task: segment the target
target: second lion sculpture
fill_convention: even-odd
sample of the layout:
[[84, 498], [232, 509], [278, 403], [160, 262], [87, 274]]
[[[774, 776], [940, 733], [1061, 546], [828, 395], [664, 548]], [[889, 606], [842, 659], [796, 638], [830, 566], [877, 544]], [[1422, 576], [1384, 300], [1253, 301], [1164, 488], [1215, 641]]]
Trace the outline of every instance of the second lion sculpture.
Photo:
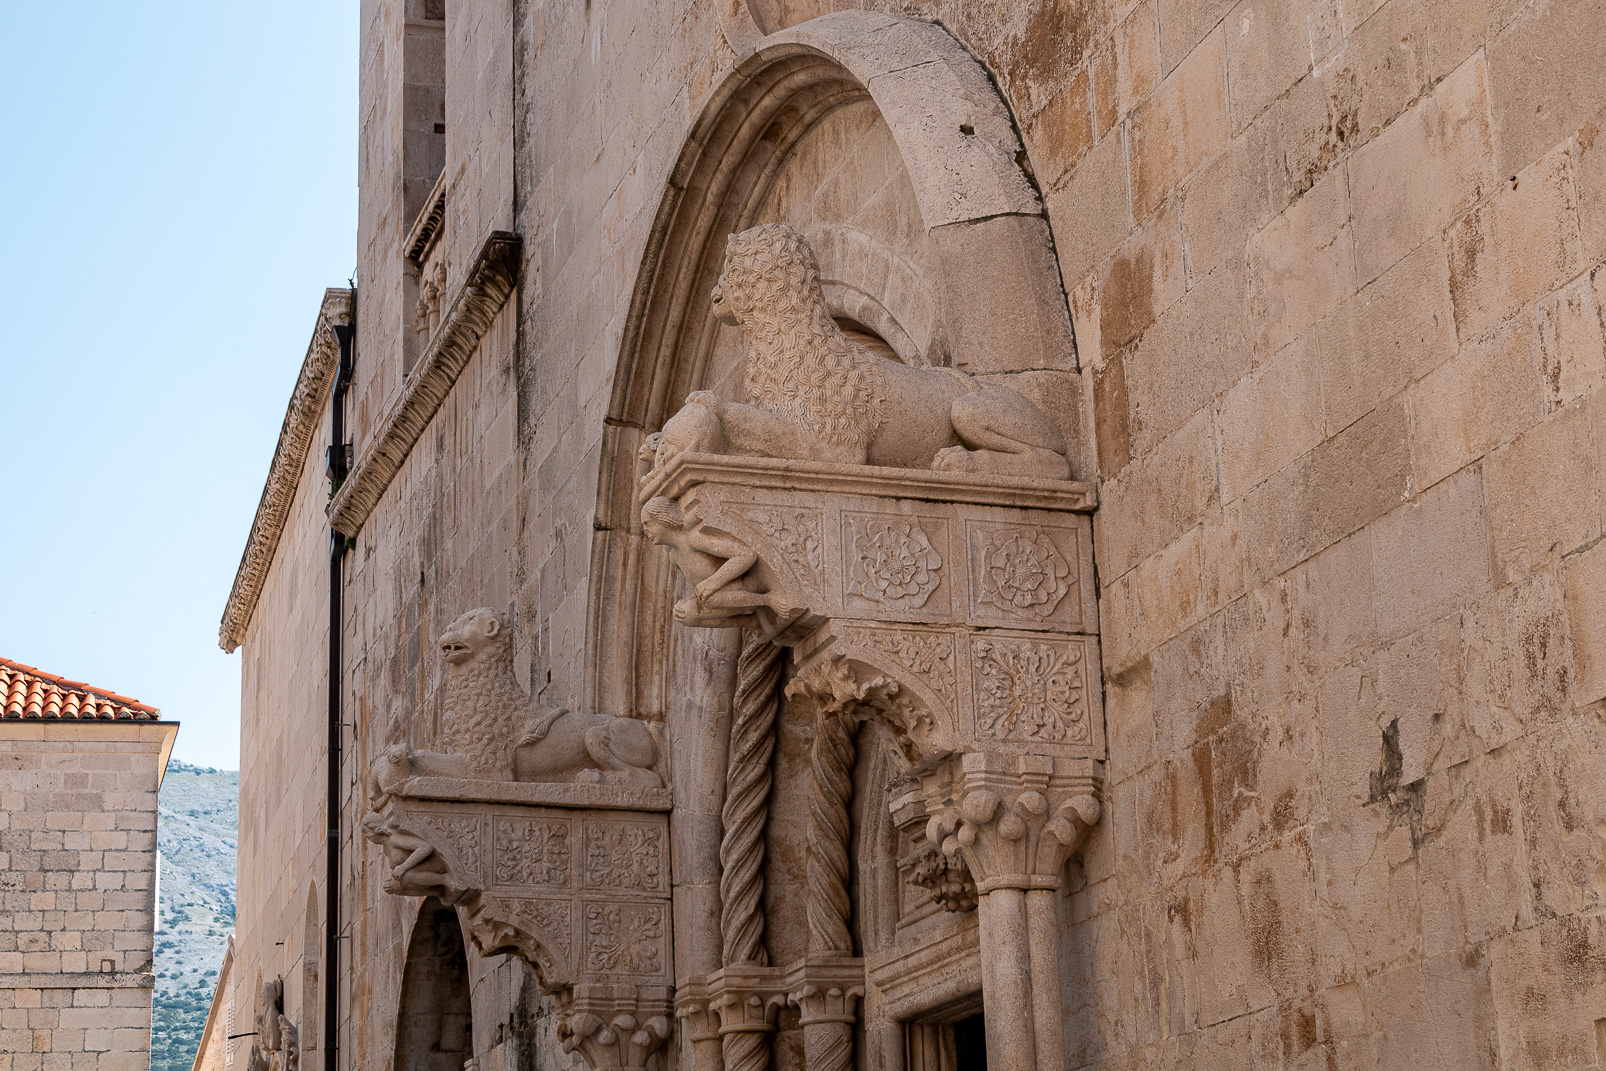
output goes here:
[[377, 809], [398, 783], [413, 775], [528, 782], [586, 782], [646, 788], [662, 788], [663, 780], [653, 768], [658, 760], [658, 744], [648, 726], [639, 720], [559, 708], [543, 708], [529, 701], [514, 675], [510, 631], [495, 611], [479, 607], [456, 618], [441, 637], [440, 649], [448, 667], [441, 723], [444, 751], [424, 750], [397, 743], [385, 749], [372, 764], [369, 791]]
[[765, 224], [729, 237], [724, 269], [711, 295], [716, 317], [741, 329], [748, 343], [746, 371], [750, 404], [729, 403], [711, 391], [696, 391], [664, 426], [656, 444], [655, 473], [682, 451], [1064, 479], [1070, 476], [1064, 435], [1044, 411], [1020, 393], [953, 369], [912, 367], [877, 355], [847, 337], [832, 317], [821, 290], [819, 269], [812, 249], [800, 231], [782, 224]]

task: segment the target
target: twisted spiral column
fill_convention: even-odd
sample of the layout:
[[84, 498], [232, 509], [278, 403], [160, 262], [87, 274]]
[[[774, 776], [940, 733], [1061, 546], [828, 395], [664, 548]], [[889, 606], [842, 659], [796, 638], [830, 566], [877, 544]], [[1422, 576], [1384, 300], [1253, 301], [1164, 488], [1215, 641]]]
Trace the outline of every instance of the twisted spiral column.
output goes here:
[[853, 954], [850, 928], [849, 861], [850, 811], [857, 722], [849, 713], [822, 709], [816, 728], [812, 754], [812, 786], [807, 845], [807, 892], [808, 952]]
[[[856, 754], [855, 737], [859, 724], [850, 706], [846, 711], [832, 704], [822, 705], [812, 748], [812, 779], [806, 860], [808, 941], [808, 953], [852, 956], [849, 842], [851, 826], [852, 772]], [[850, 1071], [853, 1065], [853, 1025], [850, 1017], [810, 1021], [807, 1016], [803, 1026], [806, 1071]]]
[[[775, 743], [774, 724], [778, 709], [782, 648], [746, 632], [739, 658], [722, 818], [723, 830], [720, 854], [722, 965], [768, 965], [762, 908], [764, 840], [772, 778], [771, 762]], [[770, 1064], [767, 1032], [744, 1031], [721, 1034], [725, 1071], [763, 1071]]]

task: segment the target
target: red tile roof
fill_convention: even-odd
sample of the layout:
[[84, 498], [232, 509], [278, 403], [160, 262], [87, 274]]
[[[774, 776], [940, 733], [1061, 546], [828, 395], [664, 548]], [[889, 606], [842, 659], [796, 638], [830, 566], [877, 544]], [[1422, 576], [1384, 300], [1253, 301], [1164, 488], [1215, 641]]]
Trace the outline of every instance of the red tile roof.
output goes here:
[[134, 699], [41, 671], [0, 657], [0, 719], [134, 720], [155, 721], [160, 719], [160, 710]]

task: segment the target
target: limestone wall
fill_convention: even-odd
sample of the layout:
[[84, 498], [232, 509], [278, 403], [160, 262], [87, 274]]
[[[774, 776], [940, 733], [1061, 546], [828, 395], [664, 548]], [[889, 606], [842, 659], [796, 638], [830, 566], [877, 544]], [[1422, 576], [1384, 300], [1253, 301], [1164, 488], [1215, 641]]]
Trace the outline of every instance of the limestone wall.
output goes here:
[[156, 846], [157, 790], [177, 726], [169, 723], [0, 720], [0, 1055], [5, 1071], [27, 1071], [68, 1066], [103, 1071], [146, 1071], [150, 1052]]
[[[1606, 170], [1595, 141], [1606, 81], [1595, 75], [1601, 12], [1578, 0], [997, 3], [866, 4], [936, 19], [984, 62], [1014, 114], [1053, 235], [1078, 351], [1053, 367], [996, 364], [1032, 387], [1081, 445], [1079, 476], [1100, 481], [1096, 537], [1109, 747], [1106, 810], [1064, 899], [1067, 1068], [1141, 1065], [1534, 1068], [1590, 1064], [1606, 976], [1601, 900], [1606, 551], [1601, 551], [1605, 355], [1595, 275], [1606, 254]], [[347, 564], [348, 788], [386, 742], [430, 743], [438, 715], [436, 638], [457, 613], [482, 604], [512, 613], [520, 681], [545, 703], [582, 702], [605, 444], [643, 431], [606, 422], [654, 219], [697, 116], [734, 62], [713, 4], [447, 2], [448, 264], [458, 274], [493, 227], [524, 239], [520, 285], [356, 540]], [[243, 1009], [258, 969], [298, 993], [309, 892], [321, 880], [326, 539], [320, 439], [245, 647], [239, 970]], [[367, 0], [363, 6], [358, 366], [351, 406], [359, 456], [402, 388], [405, 290], [399, 2]], [[762, 211], [819, 226], [850, 220], [918, 268], [930, 258], [872, 113], [842, 111], [807, 144]], [[353, 994], [343, 1040], [361, 1066], [387, 1066], [414, 902], [382, 894], [375, 850], [348, 837], [363, 808], [353, 795], [346, 816]], [[536, 1047], [555, 1059], [550, 1023], [514, 964], [471, 958], [476, 1049], [513, 1068]], [[766, 31], [822, 14], [821, 3], [766, 0], [751, 5]], [[739, 350], [718, 341], [705, 384], [732, 389]], [[677, 633], [675, 665], [717, 662], [721, 652]]]

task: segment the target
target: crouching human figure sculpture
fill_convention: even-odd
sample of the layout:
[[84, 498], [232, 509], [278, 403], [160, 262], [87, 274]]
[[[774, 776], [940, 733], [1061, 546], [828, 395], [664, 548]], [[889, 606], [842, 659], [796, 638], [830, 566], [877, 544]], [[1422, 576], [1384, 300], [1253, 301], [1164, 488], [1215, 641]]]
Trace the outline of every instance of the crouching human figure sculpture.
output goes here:
[[655, 769], [659, 747], [650, 729], [642, 721], [562, 708], [545, 708], [531, 702], [518, 683], [513, 670], [511, 634], [498, 612], [480, 607], [458, 617], [440, 638], [440, 650], [449, 667], [441, 724], [446, 749], [437, 751], [392, 744], [373, 761], [369, 792], [377, 810], [396, 785], [409, 777], [422, 776], [501, 781], [598, 783], [657, 789], [664, 783]]
[[837, 325], [824, 301], [816, 258], [803, 234], [784, 224], [766, 224], [730, 236], [723, 272], [711, 295], [719, 319], [740, 327], [748, 343], [747, 376], [750, 404], [729, 403], [711, 391], [696, 391], [664, 426], [657, 444], [655, 472], [682, 451], [1063, 479], [1070, 478], [1064, 436], [1044, 411], [1020, 393], [952, 369], [911, 367], [879, 356], [848, 338]]

